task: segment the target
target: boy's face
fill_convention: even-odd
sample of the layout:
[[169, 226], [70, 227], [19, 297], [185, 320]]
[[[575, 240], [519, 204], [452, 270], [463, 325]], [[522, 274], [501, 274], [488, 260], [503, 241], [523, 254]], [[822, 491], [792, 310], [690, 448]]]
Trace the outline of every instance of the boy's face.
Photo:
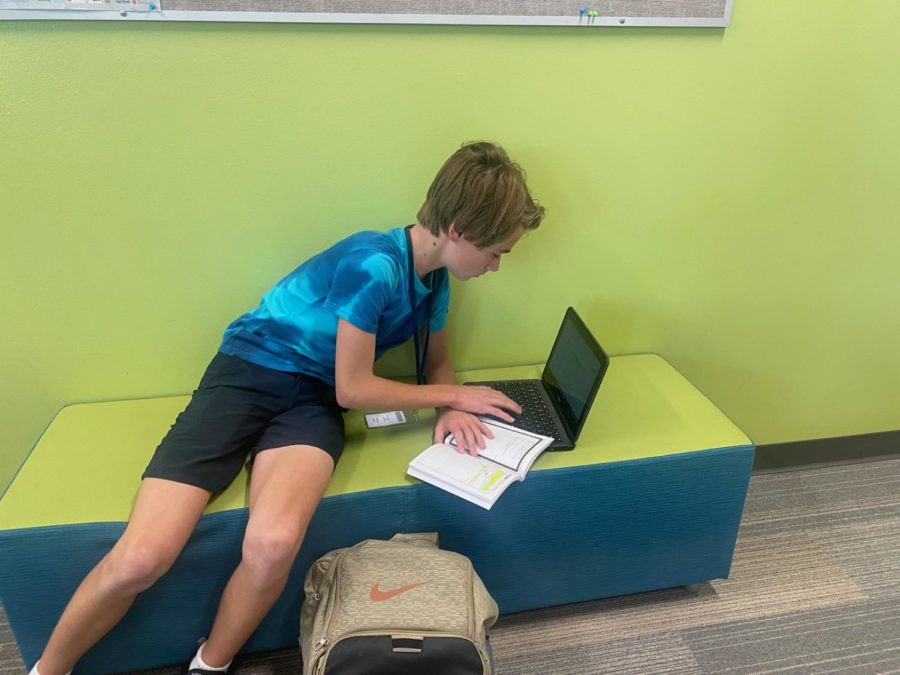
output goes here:
[[455, 225], [450, 225], [450, 246], [448, 252], [447, 269], [454, 277], [462, 281], [477, 277], [487, 272], [495, 272], [499, 270], [502, 255], [510, 252], [524, 233], [524, 228], [518, 228], [510, 237], [503, 241], [483, 248], [477, 247], [455, 231]]

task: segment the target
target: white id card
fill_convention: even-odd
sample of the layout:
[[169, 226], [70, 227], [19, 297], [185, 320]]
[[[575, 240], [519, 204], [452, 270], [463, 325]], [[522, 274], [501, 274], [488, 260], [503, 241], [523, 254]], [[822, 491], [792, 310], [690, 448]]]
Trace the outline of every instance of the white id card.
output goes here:
[[378, 413], [370, 413], [364, 415], [365, 423], [368, 428], [376, 428], [396, 425], [406, 423], [410, 421], [415, 421], [416, 417], [415, 412], [407, 413], [399, 411], [393, 411]]

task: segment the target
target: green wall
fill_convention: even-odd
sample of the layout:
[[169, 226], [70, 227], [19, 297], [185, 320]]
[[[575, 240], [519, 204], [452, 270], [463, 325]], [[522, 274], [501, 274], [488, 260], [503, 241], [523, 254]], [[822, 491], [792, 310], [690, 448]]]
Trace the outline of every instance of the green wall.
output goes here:
[[[186, 24], [119, 24], [100, 22], [5, 22], [0, 25], [0, 295], [4, 342], [0, 357], [0, 487], [7, 481], [56, 410], [69, 402], [183, 393], [193, 388], [228, 321], [254, 304], [270, 284], [307, 256], [353, 230], [411, 223], [437, 165], [464, 140], [497, 139], [528, 169], [532, 189], [550, 210], [545, 224], [505, 260], [502, 272], [455, 289], [453, 351], [458, 368], [532, 362], [544, 357], [565, 304], [575, 304], [612, 353], [658, 352], [675, 365], [759, 443], [770, 443], [900, 428], [900, 265], [900, 86], [900, 4], [893, 0], [862, 1], [737, 0], [730, 29], [594, 29]], [[386, 373], [410, 370], [403, 354], [386, 365]]]

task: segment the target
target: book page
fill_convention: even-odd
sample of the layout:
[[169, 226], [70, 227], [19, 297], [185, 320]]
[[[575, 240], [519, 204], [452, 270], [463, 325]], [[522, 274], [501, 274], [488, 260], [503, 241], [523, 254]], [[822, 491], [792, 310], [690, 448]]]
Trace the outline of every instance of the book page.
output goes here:
[[469, 501], [492, 504], [517, 476], [508, 470], [485, 459], [458, 452], [455, 448], [445, 444], [437, 444], [428, 448], [409, 464], [409, 474], [448, 490], [450, 485], [456, 488], [452, 492], [468, 499], [465, 493], [470, 494], [476, 498]]
[[[536, 457], [552, 442], [552, 438], [513, 427], [491, 419], [480, 418], [483, 423], [488, 426], [494, 435], [494, 439], [484, 438], [486, 447], [479, 451], [479, 456], [488, 459], [517, 473], [520, 477], [524, 477]], [[453, 447], [457, 447], [456, 439], [451, 434], [445, 442]]]

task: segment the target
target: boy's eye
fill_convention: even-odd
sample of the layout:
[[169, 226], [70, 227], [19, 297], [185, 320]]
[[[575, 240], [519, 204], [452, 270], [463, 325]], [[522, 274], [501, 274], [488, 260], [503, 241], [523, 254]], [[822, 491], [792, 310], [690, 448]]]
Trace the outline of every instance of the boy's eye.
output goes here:
[[500, 255], [502, 254], [495, 252], [491, 254], [493, 255], [493, 257], [498, 259], [502, 256]]

